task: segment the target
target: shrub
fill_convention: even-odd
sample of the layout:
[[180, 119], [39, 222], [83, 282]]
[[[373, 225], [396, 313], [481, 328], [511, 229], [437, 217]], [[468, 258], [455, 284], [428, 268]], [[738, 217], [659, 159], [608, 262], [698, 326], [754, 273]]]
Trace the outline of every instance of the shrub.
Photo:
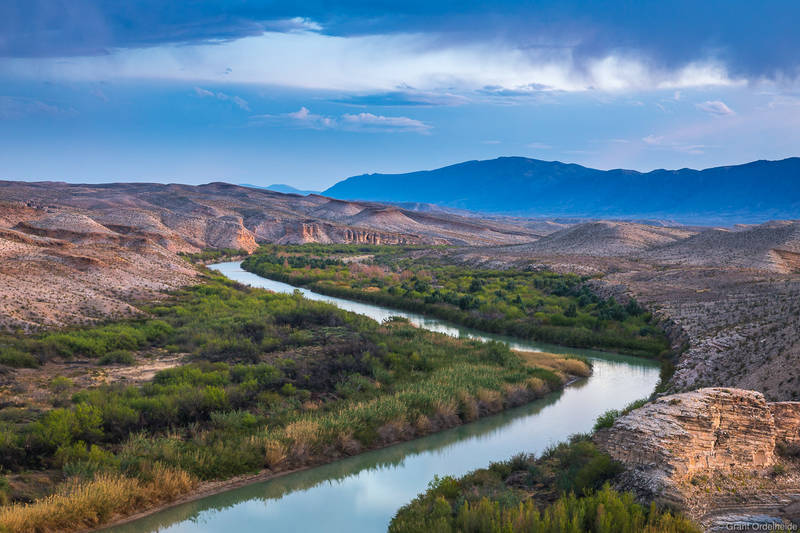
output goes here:
[[4, 346], [0, 345], [0, 364], [16, 368], [33, 368], [37, 367], [39, 363], [37, 359], [32, 355], [12, 346]]
[[620, 411], [616, 409], [612, 409], [605, 412], [598, 417], [593, 427], [594, 431], [606, 428], [612, 427], [617, 418], [621, 415]]
[[102, 365], [118, 364], [131, 365], [135, 364], [136, 360], [132, 353], [126, 350], [114, 350], [98, 358], [98, 363]]

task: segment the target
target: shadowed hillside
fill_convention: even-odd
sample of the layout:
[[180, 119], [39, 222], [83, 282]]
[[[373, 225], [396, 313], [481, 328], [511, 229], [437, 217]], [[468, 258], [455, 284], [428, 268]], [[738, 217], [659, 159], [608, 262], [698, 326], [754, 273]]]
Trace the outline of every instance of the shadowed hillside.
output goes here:
[[770, 219], [794, 217], [800, 210], [800, 157], [777, 161], [757, 161], [741, 165], [705, 169], [656, 170], [645, 173], [621, 169], [602, 171], [577, 165], [517, 157], [503, 157], [494, 160], [470, 161], [433, 170], [399, 174], [371, 174], [352, 177], [338, 183], [322, 193], [336, 198], [399, 202], [426, 202], [448, 207], [488, 212], [546, 216], [649, 218], [672, 218], [686, 222], [745, 221], [762, 222]]

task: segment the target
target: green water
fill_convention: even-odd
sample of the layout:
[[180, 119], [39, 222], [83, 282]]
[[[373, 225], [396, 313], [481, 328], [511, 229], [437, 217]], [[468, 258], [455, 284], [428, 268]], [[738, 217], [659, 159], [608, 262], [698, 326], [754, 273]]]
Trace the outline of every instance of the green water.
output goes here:
[[[433, 435], [264, 482], [253, 484], [171, 508], [127, 524], [107, 529], [118, 533], [151, 531], [243, 533], [248, 532], [370, 532], [385, 531], [395, 511], [425, 489], [434, 474], [458, 476], [496, 460], [503, 460], [521, 451], [537, 453], [572, 434], [590, 430], [597, 416], [610, 408], [619, 408], [652, 392], [658, 379], [659, 367], [655, 362], [613, 354], [530, 343], [482, 333], [421, 315], [326, 296], [300, 289], [307, 298], [333, 303], [342, 308], [381, 320], [391, 316], [403, 316], [421, 327], [448, 334], [502, 340], [518, 348], [581, 354], [593, 360], [594, 375], [534, 403]], [[280, 292], [293, 292], [296, 287], [263, 278], [241, 270], [239, 261], [209, 265], [214, 269], [239, 282]]]

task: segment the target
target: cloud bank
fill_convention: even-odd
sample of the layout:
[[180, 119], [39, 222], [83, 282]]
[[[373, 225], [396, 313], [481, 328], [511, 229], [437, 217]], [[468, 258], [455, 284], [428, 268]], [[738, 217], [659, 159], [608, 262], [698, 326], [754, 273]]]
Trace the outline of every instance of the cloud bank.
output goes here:
[[656, 70], [677, 71], [689, 64], [718, 63], [733, 77], [751, 80], [797, 78], [800, 73], [800, 33], [796, 28], [800, 7], [797, 2], [752, 2], [723, 0], [654, 2], [630, 2], [622, 0], [591, 4], [578, 0], [527, 2], [500, 0], [490, 3], [474, 0], [427, 2], [419, 0], [400, 2], [373, 2], [366, 0], [345, 0], [335, 3], [301, 0], [294, 2], [243, 2], [227, 0], [181, 3], [146, 0], [129, 3], [106, 0], [5, 0], [0, 5], [0, 57], [62, 57], [109, 54], [121, 48], [132, 49], [177, 44], [225, 43], [273, 32], [287, 33], [314, 32], [333, 37], [354, 38], [367, 36], [424, 35], [419, 48], [467, 47], [491, 43], [537, 55], [559, 55], [566, 52], [580, 71], [608, 57], [631, 58]]

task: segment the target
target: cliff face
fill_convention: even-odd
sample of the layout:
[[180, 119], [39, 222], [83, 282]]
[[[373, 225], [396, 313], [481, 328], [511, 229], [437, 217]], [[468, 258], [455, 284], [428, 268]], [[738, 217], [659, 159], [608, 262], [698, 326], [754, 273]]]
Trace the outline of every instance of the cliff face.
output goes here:
[[[701, 520], [714, 516], [731, 504], [730, 497], [732, 493], [740, 496], [742, 510], [750, 503], [758, 502], [762, 513], [766, 508], [779, 515], [800, 489], [792, 461], [778, 454], [777, 450], [800, 443], [800, 402], [767, 402], [761, 393], [739, 389], [707, 388], [687, 393], [665, 396], [618, 419], [611, 428], [599, 431], [595, 438], [599, 446], [626, 467], [621, 484], [645, 498], [686, 510]], [[775, 478], [765, 487], [762, 480], [771, 476]], [[776, 472], [785, 472], [785, 464], [791, 465], [789, 471], [777, 477]]]

